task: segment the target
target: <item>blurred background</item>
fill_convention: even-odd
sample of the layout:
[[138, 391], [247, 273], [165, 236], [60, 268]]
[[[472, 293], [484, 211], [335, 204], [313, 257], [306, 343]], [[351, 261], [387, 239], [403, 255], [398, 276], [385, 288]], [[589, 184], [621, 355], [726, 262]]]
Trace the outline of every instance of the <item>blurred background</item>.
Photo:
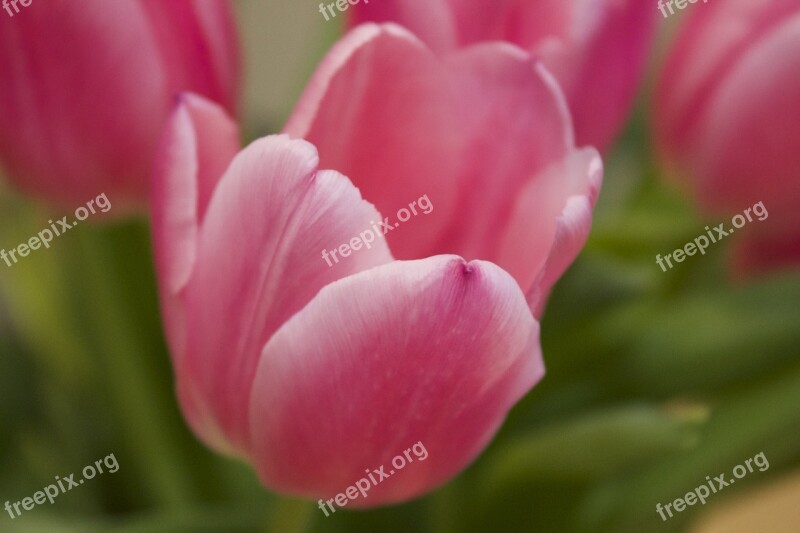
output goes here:
[[[466, 471], [433, 494], [404, 505], [369, 511], [340, 511], [327, 519], [314, 503], [282, 498], [262, 488], [250, 467], [211, 453], [190, 434], [174, 400], [173, 379], [159, 318], [148, 225], [144, 219], [83, 227], [57, 238], [49, 251], [25, 257], [24, 268], [0, 266], [0, 503], [19, 500], [113, 452], [121, 466], [14, 520], [0, 514], [0, 531], [29, 532], [463, 532], [592, 531], [793, 532], [800, 528], [800, 272], [788, 270], [743, 283], [726, 276], [727, 241], [662, 273], [654, 257], [672, 251], [723, 220], [701, 218], [685, 191], [665, 185], [651, 154], [645, 105], [652, 92], [652, 77], [662, 54], [657, 50], [632, 121], [606, 161], [605, 181], [588, 246], [556, 287], [543, 320], [542, 339], [548, 375], [515, 409], [492, 444]], [[280, 130], [313, 69], [342, 29], [324, 20], [311, 2], [240, 0], [236, 4], [244, 41], [245, 103], [242, 118], [249, 139]], [[0, 184], [0, 247], [10, 248], [40, 231], [55, 213]], [[656, 512], [656, 505], [669, 503], [724, 472], [763, 451], [770, 466], [664, 522]]]

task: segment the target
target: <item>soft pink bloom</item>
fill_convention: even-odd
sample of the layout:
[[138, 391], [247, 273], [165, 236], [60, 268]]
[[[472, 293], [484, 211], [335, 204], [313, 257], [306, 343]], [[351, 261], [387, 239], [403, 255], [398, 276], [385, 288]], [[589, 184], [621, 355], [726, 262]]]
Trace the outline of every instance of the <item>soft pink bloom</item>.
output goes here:
[[158, 138], [178, 92], [191, 90], [221, 103], [230, 111], [234, 111], [238, 80], [237, 43], [230, 6], [223, 0], [166, 1], [156, 0], [50, 0], [34, 2], [11, 17], [0, 11], [0, 81], [0, 161], [5, 167], [7, 177], [23, 190], [59, 204], [73, 206], [104, 191], [117, 205], [145, 200]]
[[761, 201], [769, 212], [768, 221], [747, 225], [737, 237], [734, 265], [739, 272], [748, 273], [789, 264], [800, 264], [800, 102], [800, 0], [754, 2], [747, 0], [717, 0], [689, 12], [667, 59], [653, 103], [655, 134], [660, 155], [675, 176], [692, 187], [703, 210], [712, 215], [733, 215]]
[[632, 103], [655, 31], [658, 12], [653, 1], [641, 0], [376, 0], [368, 3], [362, 1], [351, 9], [353, 23], [394, 21], [408, 28], [436, 50], [442, 52], [484, 41], [507, 41], [522, 47], [537, 55], [554, 74], [564, 90], [573, 116], [578, 144], [592, 145], [604, 150], [609, 147], [623, 125]]
[[[181, 406], [193, 430], [211, 447], [249, 459], [268, 488], [314, 498], [331, 498], [382, 465], [419, 441], [430, 454], [379, 484], [350, 506], [372, 506], [409, 499], [444, 483], [471, 462], [491, 440], [509, 410], [544, 374], [536, 315], [553, 283], [576, 256], [587, 236], [603, 170], [595, 150], [575, 148], [568, 112], [556, 84], [533, 58], [508, 44], [478, 45], [441, 59], [401, 27], [364, 25], [337, 44], [318, 69], [283, 134], [258, 139], [240, 152], [235, 125], [217, 105], [186, 95], [169, 122], [156, 169], [153, 202], [154, 239], [163, 313], [177, 377]], [[320, 254], [346, 243], [426, 194], [434, 208], [329, 266]]]

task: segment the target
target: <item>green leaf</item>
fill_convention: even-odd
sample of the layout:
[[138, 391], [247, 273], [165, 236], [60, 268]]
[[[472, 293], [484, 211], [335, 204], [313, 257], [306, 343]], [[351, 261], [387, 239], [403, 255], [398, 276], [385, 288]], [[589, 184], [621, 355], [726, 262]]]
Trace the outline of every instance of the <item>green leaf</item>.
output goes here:
[[698, 442], [698, 429], [707, 415], [707, 409], [699, 404], [677, 408], [662, 408], [644, 405], [632, 405], [613, 410], [594, 413], [548, 427], [517, 439], [496, 452], [494, 459], [487, 464], [483, 485], [489, 493], [516, 482], [547, 482], [551, 481], [584, 482], [632, 468], [644, 462], [690, 448]]

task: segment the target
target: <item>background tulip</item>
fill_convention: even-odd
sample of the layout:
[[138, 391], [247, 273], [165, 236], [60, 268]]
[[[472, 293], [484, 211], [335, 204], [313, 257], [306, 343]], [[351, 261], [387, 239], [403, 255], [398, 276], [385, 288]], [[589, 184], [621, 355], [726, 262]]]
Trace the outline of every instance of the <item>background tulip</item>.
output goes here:
[[[595, 151], [575, 149], [568, 116], [556, 84], [528, 55], [505, 44], [480, 45], [440, 60], [402, 27], [366, 25], [354, 31], [332, 50], [312, 80], [286, 132], [320, 142], [320, 155], [311, 143], [284, 135], [259, 139], [237, 154], [233, 124], [217, 106], [188, 95], [174, 113], [160, 154], [154, 194], [154, 232], [163, 306], [182, 407], [194, 431], [213, 447], [252, 460], [266, 485], [285, 492], [326, 499], [364, 477], [364, 469], [385, 464], [406, 445], [422, 441], [430, 456], [397, 478], [372, 488], [369, 497], [352, 505], [371, 506], [408, 499], [441, 484], [462, 469], [487, 445], [508, 411], [543, 375], [537, 323], [529, 306], [540, 309], [543, 294], [574, 257], [587, 234], [602, 169]], [[424, 221], [408, 221], [396, 232], [334, 264], [323, 261], [319, 252], [347, 242], [427, 190], [434, 207]], [[500, 135], [491, 126], [509, 119], [514, 112], [516, 125]], [[353, 172], [353, 183], [338, 171]]]
[[356, 24], [366, 21], [394, 21], [410, 29], [439, 52], [483, 41], [501, 40], [511, 42], [536, 54], [555, 75], [564, 90], [573, 116], [578, 145], [591, 145], [603, 150], [609, 147], [622, 126], [631, 106], [643, 69], [655, 28], [656, 11], [649, 2], [637, 0], [600, 0], [589, 2], [578, 0], [384, 0], [366, 3], [362, 1], [352, 8], [352, 22]]
[[238, 85], [237, 43], [228, 2], [202, 0], [162, 2], [157, 0], [81, 1], [58, 0], [46, 2], [36, 1], [9, 19], [3, 11], [0, 44], [0, 161], [6, 166], [8, 177], [24, 191], [70, 207], [105, 191], [117, 205], [145, 200], [157, 141], [175, 96], [178, 91], [191, 90], [218, 101], [233, 113]]
[[796, 140], [800, 134], [800, 23], [800, 1], [790, 0], [754, 3], [743, 0], [716, 1], [691, 11], [676, 38], [666, 62], [653, 103], [654, 129], [660, 155], [673, 174], [693, 190], [702, 209], [710, 215], [731, 215], [761, 201], [770, 213], [769, 221], [750, 227], [737, 236], [735, 266], [740, 272], [753, 272], [800, 262], [800, 155]]

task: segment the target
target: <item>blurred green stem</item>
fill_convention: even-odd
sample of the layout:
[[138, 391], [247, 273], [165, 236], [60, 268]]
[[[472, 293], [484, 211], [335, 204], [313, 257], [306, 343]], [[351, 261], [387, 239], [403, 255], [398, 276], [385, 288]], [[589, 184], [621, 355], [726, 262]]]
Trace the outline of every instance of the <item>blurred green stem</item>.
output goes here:
[[[139, 462], [138, 470], [158, 503], [171, 505], [188, 504], [194, 494], [190, 473], [176, 441], [168, 437], [173, 434], [163, 408], [159, 403], [158, 380], [149, 374], [147, 344], [142, 342], [140, 332], [135, 331], [133, 316], [130, 311], [131, 302], [126, 300], [121, 284], [130, 280], [124, 279], [119, 257], [112, 253], [108, 228], [81, 228], [81, 247], [84, 253], [83, 274], [90, 280], [84, 297], [102, 354], [102, 359], [107, 365], [108, 390], [112, 395], [122, 419], [119, 426], [126, 435], [125, 439], [131, 448], [129, 456]], [[152, 268], [146, 255], [137, 267]], [[138, 237], [137, 233], [125, 230], [124, 237], [130, 240]]]
[[277, 501], [273, 504], [269, 519], [266, 526], [265, 533], [303, 533], [308, 530], [313, 518], [313, 514], [315, 505], [307, 501], [282, 497], [277, 497]]
[[460, 506], [460, 502], [465, 501], [465, 496], [460, 489], [460, 484], [451, 482], [436, 491], [430, 498], [430, 530], [439, 533], [457, 533], [464, 529], [459, 527], [461, 511]]

